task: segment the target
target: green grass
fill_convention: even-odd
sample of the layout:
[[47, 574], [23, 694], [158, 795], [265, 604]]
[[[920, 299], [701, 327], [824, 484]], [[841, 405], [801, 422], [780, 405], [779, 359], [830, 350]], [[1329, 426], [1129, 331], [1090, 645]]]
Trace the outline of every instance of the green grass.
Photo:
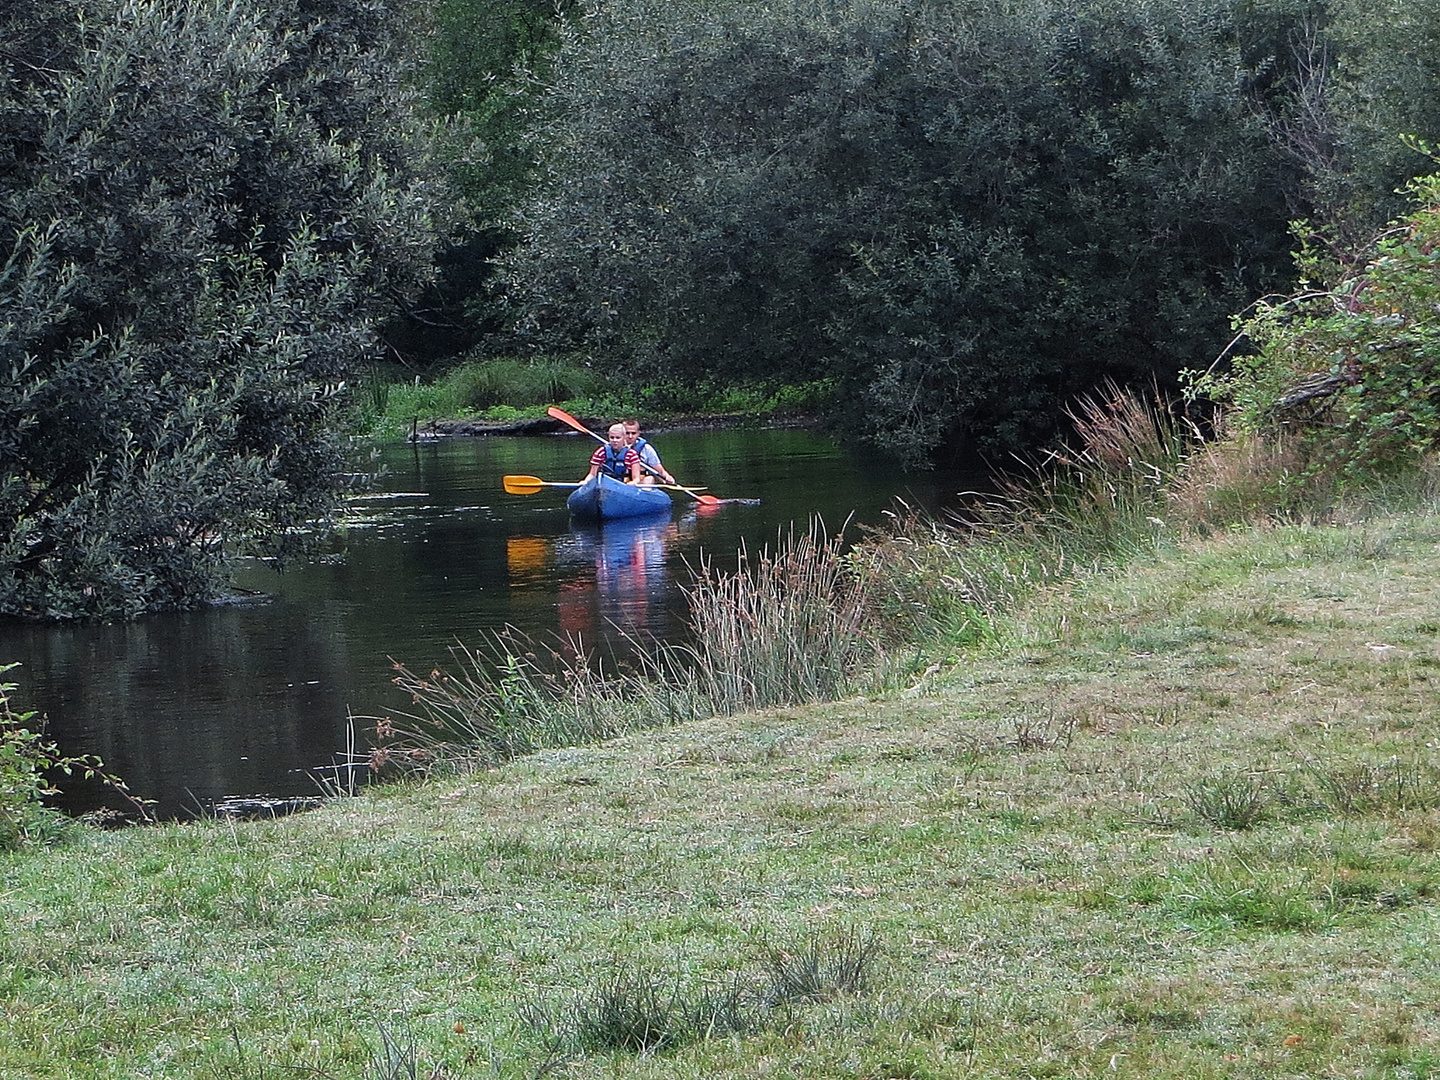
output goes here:
[[[59, 842], [0, 856], [0, 1078], [380, 1076], [387, 1061], [445, 1077], [1117, 1077], [1440, 1076], [1440, 799], [1440, 625], [1440, 516], [1420, 510], [1337, 526], [1291, 525], [1158, 544], [1123, 568], [1050, 575], [990, 614], [987, 633], [933, 646], [926, 675], [890, 693], [637, 731], [596, 746], [548, 750], [452, 779], [381, 787], [306, 815], [252, 824], [201, 822], [103, 834], [72, 827]], [[1221, 805], [1263, 790], [1263, 810], [1244, 822], [1199, 812], [1206, 786]], [[626, 1041], [636, 1016], [667, 1020], [670, 1038], [640, 1053]], [[838, 985], [837, 974], [863, 949], [864, 977]]]
[[604, 377], [582, 357], [540, 357], [526, 358], [505, 357], [466, 361], [439, 375], [418, 377], [405, 371], [374, 368], [356, 380], [350, 424], [351, 434], [380, 439], [399, 439], [408, 436], [416, 424], [422, 428], [433, 421], [476, 418], [501, 421], [544, 418], [548, 406], [557, 405], [579, 415], [644, 416], [650, 424], [665, 417], [698, 413], [746, 418], [823, 409], [832, 389], [824, 382], [768, 388], [663, 385], [639, 389]]

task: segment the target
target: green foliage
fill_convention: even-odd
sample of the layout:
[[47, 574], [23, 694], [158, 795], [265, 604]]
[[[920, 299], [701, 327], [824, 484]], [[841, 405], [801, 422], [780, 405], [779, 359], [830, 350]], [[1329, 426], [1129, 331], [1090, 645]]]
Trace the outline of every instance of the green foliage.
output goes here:
[[[16, 683], [0, 683], [0, 850], [14, 848], [21, 842], [28, 822], [37, 809], [43, 796], [53, 792], [44, 775], [54, 760], [53, 747], [44, 742], [42, 734], [34, 726], [35, 712], [14, 713], [8, 697], [16, 688]], [[0, 674], [13, 670], [17, 664], [0, 665]]]
[[465, 364], [451, 372], [443, 381], [451, 388], [457, 401], [466, 408], [483, 410], [499, 404], [517, 407], [540, 405], [594, 397], [602, 388], [603, 380], [590, 368], [560, 358], [534, 357], [528, 359], [500, 358]]
[[480, 144], [461, 151], [457, 144], [450, 161], [463, 190], [484, 219], [493, 222], [529, 185], [534, 165], [532, 153], [523, 145], [523, 137], [548, 73], [551, 57], [559, 46], [559, 22], [574, 8], [574, 0], [440, 0], [433, 13], [435, 32], [423, 74], [431, 109], [442, 116], [457, 116], [464, 121], [454, 134], [474, 138]]
[[[1280, 429], [1301, 431], [1311, 469], [1355, 478], [1375, 470], [1412, 465], [1440, 446], [1440, 235], [1440, 175], [1419, 179], [1409, 188], [1417, 208], [1377, 241], [1370, 256], [1349, 269], [1331, 287], [1317, 286], [1283, 300], [1263, 301], [1241, 327], [1256, 351], [1235, 358], [1228, 369], [1193, 377], [1193, 392], [1228, 404], [1238, 432], [1255, 435]], [[1301, 267], [1317, 265], [1307, 251]]]
[[[14, 712], [9, 697], [17, 688], [15, 683], [0, 681], [0, 851], [14, 849], [42, 829], [43, 799], [57, 791], [48, 778], [58, 773], [100, 780], [126, 799], [143, 820], [150, 820], [145, 803], [131, 796], [122, 780], [106, 772], [102, 760], [92, 755], [64, 755], [44, 736], [42, 723], [33, 711]], [[20, 665], [12, 663], [0, 666], [1, 677]]]
[[1412, 138], [1440, 139], [1440, 1], [1410, 0], [1401, 5], [1378, 0], [1332, 0], [1333, 17], [1327, 29], [1333, 44], [1333, 85], [1327, 106], [1332, 118], [1337, 167], [1321, 178], [1316, 203], [1353, 243], [1404, 211], [1404, 189], [1408, 180], [1432, 168], [1429, 156]]
[[837, 4], [625, 0], [594, 11], [566, 35], [540, 145], [545, 178], [519, 218], [527, 243], [508, 263], [533, 332], [601, 344], [630, 373], [686, 381], [833, 380], [836, 427], [919, 461], [940, 445], [971, 435], [994, 445], [1030, 445], [1056, 421], [1061, 401], [1105, 374], [1170, 373], [1212, 355], [1229, 314], [1288, 271], [1279, 158], [1240, 84], [1228, 4], [1092, 2], [1074, 5]]
[[227, 549], [283, 556], [298, 550], [335, 501], [344, 467], [333, 433], [348, 373], [364, 370], [373, 347], [370, 325], [427, 273], [432, 187], [423, 173], [424, 150], [388, 47], [400, 9], [390, 1], [282, 0], [243, 6], [216, 0], [107, 0], [81, 7], [62, 0], [6, 6], [0, 22], [0, 352], [0, 611], [35, 616], [126, 616], [203, 601], [221, 586]]
[[436, 254], [437, 274], [432, 288], [383, 328], [387, 342], [414, 364], [441, 366], [479, 346], [493, 352], [507, 321], [504, 294], [495, 288], [493, 259], [516, 244], [517, 236], [506, 220], [511, 208], [532, 186], [536, 163], [534, 151], [524, 143], [550, 75], [550, 58], [559, 45], [559, 24], [575, 6], [574, 0], [440, 0], [426, 6], [428, 34], [418, 78], [427, 111], [438, 121], [440, 156], [459, 197], [461, 224]]

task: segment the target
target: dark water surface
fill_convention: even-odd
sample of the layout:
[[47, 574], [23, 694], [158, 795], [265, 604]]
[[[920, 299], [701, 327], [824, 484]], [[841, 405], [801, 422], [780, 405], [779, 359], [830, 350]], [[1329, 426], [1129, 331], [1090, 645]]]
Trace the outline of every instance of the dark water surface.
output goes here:
[[[449, 648], [508, 624], [543, 639], [570, 633], [599, 644], [639, 630], [670, 639], [684, 634], [684, 582], [703, 551], [723, 566], [743, 544], [755, 550], [818, 513], [833, 531], [847, 519], [876, 523], [898, 495], [913, 505], [935, 507], [974, 480], [909, 473], [849, 458], [821, 436], [801, 431], [658, 432], [656, 441], [672, 474], [725, 499], [746, 499], [707, 509], [678, 494], [671, 518], [584, 528], [570, 525], [562, 489], [515, 497], [501, 490], [501, 474], [516, 473], [569, 482], [583, 475], [593, 443], [582, 436], [454, 439], [431, 444], [386, 446], [379, 455], [384, 471], [373, 493], [357, 500], [331, 555], [279, 575], [259, 563], [243, 568], [236, 584], [261, 594], [251, 600], [109, 626], [0, 623], [0, 660], [23, 663], [6, 678], [21, 684], [13, 703], [46, 713], [49, 733], [66, 753], [96, 753], [139, 794], [159, 800], [162, 814], [183, 815], [235, 794], [316, 795], [316, 772], [342, 759], [349, 716], [372, 717], [405, 707], [407, 701], [390, 683], [392, 657], [420, 673], [450, 663]], [[73, 790], [66, 803], [77, 811], [102, 801], [97, 792]], [[363, 751], [369, 725], [357, 719], [353, 729]]]

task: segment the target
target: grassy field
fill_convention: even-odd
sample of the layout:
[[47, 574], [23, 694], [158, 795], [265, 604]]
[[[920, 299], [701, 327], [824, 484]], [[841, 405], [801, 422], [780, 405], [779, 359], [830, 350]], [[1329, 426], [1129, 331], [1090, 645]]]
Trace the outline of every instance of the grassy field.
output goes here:
[[1336, 526], [1235, 530], [1035, 596], [988, 640], [933, 664], [918, 684], [890, 696], [705, 721], [579, 749], [543, 752], [464, 779], [388, 787], [290, 819], [242, 826], [211, 822], [109, 833], [71, 832], [59, 843], [0, 856], [0, 1077], [846, 1077], [1440, 1077], [1440, 698], [1440, 517], [1424, 512]]

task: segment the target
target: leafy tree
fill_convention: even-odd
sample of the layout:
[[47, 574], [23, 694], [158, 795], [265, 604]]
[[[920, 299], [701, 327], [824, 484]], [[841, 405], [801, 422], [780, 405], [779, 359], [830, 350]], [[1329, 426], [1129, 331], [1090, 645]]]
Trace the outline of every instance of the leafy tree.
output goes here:
[[[1356, 266], [1326, 287], [1316, 283], [1290, 297], [1262, 302], [1243, 328], [1255, 350], [1237, 358], [1229, 369], [1194, 379], [1194, 391], [1229, 404], [1237, 431], [1245, 435], [1286, 430], [1299, 435], [1313, 468], [1343, 476], [1409, 465], [1440, 447], [1440, 176], [1434, 175], [1413, 182], [1406, 190], [1414, 203], [1411, 213], [1352, 261]], [[1315, 264], [1302, 255], [1302, 269], [1311, 272]]]
[[1396, 4], [1383, 0], [1243, 0], [1235, 5], [1235, 23], [1251, 94], [1264, 115], [1280, 150], [1298, 166], [1297, 184], [1286, 192], [1293, 216], [1310, 219], [1313, 234], [1325, 236], [1338, 254], [1359, 252], [1373, 232], [1404, 212], [1403, 186], [1430, 167], [1429, 161], [1406, 136], [1440, 138], [1440, 1], [1425, 0]]
[[386, 340], [406, 361], [426, 365], [444, 361], [490, 339], [502, 340], [507, 317], [501, 298], [494, 294], [494, 258], [514, 246], [517, 238], [506, 222], [511, 208], [532, 186], [535, 152], [526, 142], [537, 102], [549, 78], [551, 58], [559, 46], [559, 25], [574, 10], [574, 0], [436, 0], [428, 18], [429, 33], [419, 77], [427, 110], [442, 123], [444, 163], [464, 206], [457, 228], [437, 253], [437, 276], [432, 286], [385, 327]]
[[725, 382], [830, 379], [837, 392], [833, 419], [849, 431], [919, 462], [946, 444], [1027, 445], [1047, 431], [1063, 398], [1107, 375], [1172, 374], [1214, 354], [1231, 313], [1287, 272], [1284, 162], [1246, 94], [1229, 4], [1113, 0], [1019, 5], [786, 0], [613, 0], [566, 34], [541, 147], [545, 181], [518, 219], [527, 241], [508, 265], [532, 332], [595, 346], [638, 379]]
[[223, 0], [23, 0], [0, 11], [0, 519], [0, 611], [34, 616], [122, 615], [191, 604], [216, 592], [229, 548], [281, 556], [294, 551], [335, 502], [344, 468], [333, 431], [345, 379], [373, 350], [372, 324], [425, 277], [433, 233], [424, 152], [389, 46], [401, 9], [393, 0], [273, 0], [241, 6]]

